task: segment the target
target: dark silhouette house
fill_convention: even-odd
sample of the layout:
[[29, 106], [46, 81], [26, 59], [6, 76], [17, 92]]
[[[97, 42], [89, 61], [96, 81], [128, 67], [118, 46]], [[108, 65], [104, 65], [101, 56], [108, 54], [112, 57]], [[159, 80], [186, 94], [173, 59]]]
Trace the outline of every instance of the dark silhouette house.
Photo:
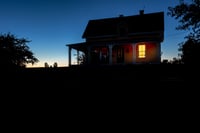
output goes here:
[[141, 9], [140, 14], [131, 16], [125, 16], [121, 15], [118, 17], [112, 18], [108, 18], [93, 20], [89, 21], [85, 30], [82, 36], [86, 41], [81, 43], [71, 44], [67, 44], [69, 51], [68, 50], [69, 56], [69, 67], [71, 64], [71, 53], [72, 49], [76, 50], [79, 57], [79, 51], [81, 51], [85, 54], [86, 64], [111, 64], [109, 65], [117, 64], [124, 64], [147, 63], [161, 63], [161, 43], [164, 39], [164, 12], [158, 12], [146, 14]]

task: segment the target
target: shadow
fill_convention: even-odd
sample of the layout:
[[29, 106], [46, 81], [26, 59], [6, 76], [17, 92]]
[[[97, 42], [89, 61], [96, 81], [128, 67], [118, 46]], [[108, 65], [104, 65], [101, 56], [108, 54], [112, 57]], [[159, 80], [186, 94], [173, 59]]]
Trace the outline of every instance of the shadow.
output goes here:
[[69, 67], [45, 68], [18, 68], [11, 71], [3, 70], [3, 75], [8, 78], [4, 79], [9, 79], [8, 82], [12, 82], [16, 81], [19, 85], [25, 83], [30, 84], [35, 87], [39, 85], [45, 86], [48, 88], [54, 86], [64, 88], [100, 88], [104, 90], [108, 88], [113, 89], [117, 88], [126, 89], [149, 88], [157, 88], [158, 86], [161, 88], [167, 87], [171, 88], [181, 86], [186, 83], [185, 80], [188, 77], [185, 75], [189, 74], [188, 68], [181, 64], [142, 64], [138, 65], [115, 65], [111, 66], [107, 65], [89, 65]]

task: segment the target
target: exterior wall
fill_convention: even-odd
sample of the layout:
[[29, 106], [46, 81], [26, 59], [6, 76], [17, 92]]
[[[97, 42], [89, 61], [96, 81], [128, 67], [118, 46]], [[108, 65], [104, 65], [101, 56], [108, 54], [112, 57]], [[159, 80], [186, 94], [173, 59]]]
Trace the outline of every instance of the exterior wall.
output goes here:
[[[110, 52], [109, 49], [108, 44], [99, 44], [97, 45], [93, 44], [93, 47], [90, 48], [90, 55], [91, 55], [89, 64], [110, 64], [109, 61], [109, 55], [112, 54], [112, 60], [111, 64], [125, 64], [144, 63], [159, 63], [161, 62], [161, 58], [160, 51], [161, 51], [160, 47], [160, 43], [156, 42], [140, 42], [136, 43], [116, 43], [112, 44], [112, 53], [108, 53]], [[139, 58], [139, 45], [145, 45], [145, 58]]]
[[104, 46], [95, 46], [97, 47], [92, 47], [90, 52], [91, 56], [91, 61], [90, 59], [91, 62], [89, 63], [96, 64], [108, 64], [109, 62], [109, 51], [108, 47]]
[[112, 55], [112, 64], [117, 64], [117, 52], [114, 46], [112, 52], [113, 52]]
[[[160, 52], [160, 44], [155, 42], [143, 42], [135, 44], [136, 46], [136, 63], [160, 63], [161, 60], [160, 55], [161, 57]], [[140, 44], [144, 44], [146, 47], [146, 49], [145, 58], [139, 58], [139, 54], [138, 50], [140, 49], [138, 49]]]
[[132, 44], [128, 44], [124, 46], [124, 51], [125, 49], [124, 54], [124, 60], [125, 58], [124, 62], [127, 64], [132, 64], [133, 62], [133, 49]]
[[[132, 45], [131, 43], [127, 43], [125, 44], [120, 44], [116, 45], [113, 47], [112, 60], [113, 62], [111, 63], [116, 64], [129, 64], [133, 63], [133, 50]], [[120, 59], [121, 57], [121, 61]]]
[[[138, 42], [140, 43], [135, 43], [119, 44], [113, 47], [112, 60], [114, 65], [115, 64], [125, 64], [142, 63], [160, 63], [161, 59], [160, 51], [161, 51], [160, 47], [160, 43], [154, 42]], [[139, 58], [139, 53], [138, 48], [140, 44], [144, 44], [146, 47], [145, 54], [145, 58]], [[119, 49], [122, 49], [123, 51], [123, 62], [119, 62], [118, 59], [119, 54]]]

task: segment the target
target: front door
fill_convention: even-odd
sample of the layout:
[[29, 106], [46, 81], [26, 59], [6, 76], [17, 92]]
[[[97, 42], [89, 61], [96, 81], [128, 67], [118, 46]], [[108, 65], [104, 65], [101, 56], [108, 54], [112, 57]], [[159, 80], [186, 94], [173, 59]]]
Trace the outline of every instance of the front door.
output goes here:
[[118, 47], [117, 50], [117, 63], [124, 63], [124, 48], [122, 47]]

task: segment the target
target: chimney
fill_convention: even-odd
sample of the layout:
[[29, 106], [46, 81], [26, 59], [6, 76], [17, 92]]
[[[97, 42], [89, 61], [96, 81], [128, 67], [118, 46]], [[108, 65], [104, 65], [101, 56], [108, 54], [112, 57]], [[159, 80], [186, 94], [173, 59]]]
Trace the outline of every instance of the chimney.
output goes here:
[[122, 14], [119, 15], [120, 18], [125, 16]]
[[140, 10], [139, 12], [141, 16], [142, 15], [144, 14], [144, 10]]

